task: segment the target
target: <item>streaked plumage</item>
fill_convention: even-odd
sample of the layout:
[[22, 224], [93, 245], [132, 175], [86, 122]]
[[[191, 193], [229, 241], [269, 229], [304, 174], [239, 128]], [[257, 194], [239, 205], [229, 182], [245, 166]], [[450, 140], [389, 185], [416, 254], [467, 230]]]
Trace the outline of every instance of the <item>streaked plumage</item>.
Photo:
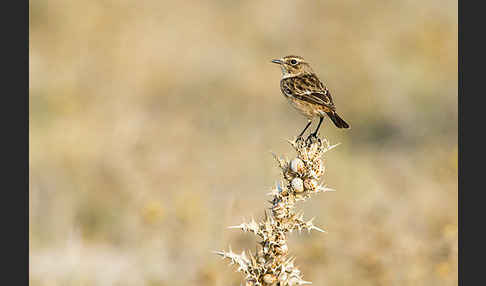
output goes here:
[[280, 82], [281, 92], [289, 101], [294, 107], [307, 117], [309, 121], [306, 127], [299, 136], [303, 134], [310, 124], [313, 117], [320, 117], [318, 128], [310, 135], [316, 135], [324, 116], [327, 115], [338, 128], [349, 128], [349, 125], [336, 113], [336, 109], [331, 94], [326, 86], [321, 82], [308, 63], [302, 57], [290, 55], [278, 60], [272, 60], [272, 62], [279, 64], [282, 70], [282, 78]]

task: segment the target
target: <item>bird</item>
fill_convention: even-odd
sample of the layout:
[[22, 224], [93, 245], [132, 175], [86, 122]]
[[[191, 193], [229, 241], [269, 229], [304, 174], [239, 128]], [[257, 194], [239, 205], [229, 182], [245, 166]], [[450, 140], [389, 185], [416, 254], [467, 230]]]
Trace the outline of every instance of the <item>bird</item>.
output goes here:
[[284, 97], [287, 98], [291, 105], [303, 114], [309, 120], [304, 129], [297, 138], [300, 139], [311, 124], [314, 117], [319, 117], [319, 122], [316, 130], [309, 135], [308, 139], [311, 137], [317, 137], [317, 133], [326, 114], [337, 128], [350, 128], [349, 124], [344, 121], [338, 114], [330, 92], [326, 86], [322, 83], [307, 61], [302, 56], [289, 55], [278, 59], [274, 59], [270, 62], [280, 65], [282, 73], [282, 77], [280, 81], [280, 88]]

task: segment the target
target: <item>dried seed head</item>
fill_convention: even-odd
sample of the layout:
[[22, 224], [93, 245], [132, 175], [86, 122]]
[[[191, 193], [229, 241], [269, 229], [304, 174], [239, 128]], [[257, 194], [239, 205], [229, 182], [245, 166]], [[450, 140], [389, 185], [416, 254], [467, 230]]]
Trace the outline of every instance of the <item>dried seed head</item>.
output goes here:
[[304, 219], [303, 212], [295, 212], [295, 205], [297, 201], [304, 201], [316, 193], [331, 190], [318, 184], [325, 170], [323, 154], [335, 146], [330, 146], [326, 139], [322, 141], [318, 139], [309, 141], [301, 140], [290, 142], [298, 154], [291, 160], [275, 157], [281, 169], [281, 182], [268, 194], [274, 197], [270, 200], [271, 208], [271, 213], [265, 212], [265, 219], [261, 221], [252, 221], [230, 228], [235, 228], [251, 232], [260, 238], [258, 249], [253, 253], [249, 252], [238, 254], [232, 252], [230, 247], [229, 252], [215, 252], [224, 258], [230, 260], [230, 263], [238, 266], [237, 271], [242, 273], [245, 277], [247, 286], [255, 286], [298, 285], [311, 284], [303, 280], [299, 269], [294, 266], [293, 258], [289, 258], [289, 251], [287, 241], [287, 233], [317, 230], [323, 232], [320, 228], [314, 226], [313, 219], [309, 220]]
[[294, 158], [290, 163], [291, 170], [296, 173], [301, 174], [303, 174], [304, 170], [305, 170], [305, 166], [303, 161], [302, 160], [298, 158]]
[[277, 278], [272, 274], [268, 273], [264, 275], [263, 278], [264, 283], [268, 285], [271, 285], [277, 281]]
[[314, 161], [312, 165], [312, 170], [317, 177], [318, 177], [322, 176], [325, 170], [324, 164], [322, 160], [322, 159], [319, 158], [315, 160]]
[[309, 179], [305, 179], [304, 184], [305, 190], [308, 191], [312, 192], [316, 190], [318, 186], [318, 182], [317, 180], [308, 178]]
[[304, 190], [303, 180], [300, 178], [296, 177], [291, 181], [291, 185], [294, 191], [298, 193], [303, 192]]
[[307, 153], [310, 160], [314, 160], [319, 154], [319, 144], [315, 143], [314, 143], [307, 149]]

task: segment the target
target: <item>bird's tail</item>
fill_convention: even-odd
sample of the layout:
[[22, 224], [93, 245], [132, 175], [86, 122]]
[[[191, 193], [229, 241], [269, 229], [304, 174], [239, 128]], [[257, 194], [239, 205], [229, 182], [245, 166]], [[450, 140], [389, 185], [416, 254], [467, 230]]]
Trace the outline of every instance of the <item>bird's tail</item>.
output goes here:
[[332, 111], [333, 112], [328, 112], [327, 114], [331, 120], [332, 120], [336, 127], [341, 128], [348, 128], [350, 127], [336, 112]]

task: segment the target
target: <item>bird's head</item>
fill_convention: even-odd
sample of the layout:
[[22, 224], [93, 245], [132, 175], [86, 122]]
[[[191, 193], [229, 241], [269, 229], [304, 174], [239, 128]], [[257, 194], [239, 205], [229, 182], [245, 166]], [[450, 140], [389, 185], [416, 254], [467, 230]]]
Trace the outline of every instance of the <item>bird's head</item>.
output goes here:
[[272, 60], [272, 62], [280, 65], [282, 72], [283, 77], [290, 76], [298, 75], [308, 73], [313, 73], [313, 71], [309, 64], [303, 58], [299, 56], [290, 55], [279, 59], [276, 59]]

